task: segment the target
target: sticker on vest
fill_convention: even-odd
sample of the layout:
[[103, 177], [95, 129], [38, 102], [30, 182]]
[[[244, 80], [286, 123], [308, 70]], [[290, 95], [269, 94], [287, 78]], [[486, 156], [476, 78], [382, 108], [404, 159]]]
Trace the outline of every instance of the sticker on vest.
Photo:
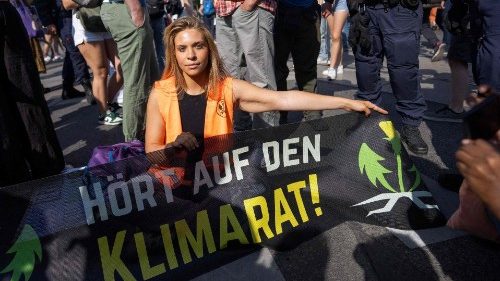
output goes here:
[[219, 100], [217, 104], [217, 114], [223, 118], [226, 118], [226, 110], [225, 101], [223, 100]]

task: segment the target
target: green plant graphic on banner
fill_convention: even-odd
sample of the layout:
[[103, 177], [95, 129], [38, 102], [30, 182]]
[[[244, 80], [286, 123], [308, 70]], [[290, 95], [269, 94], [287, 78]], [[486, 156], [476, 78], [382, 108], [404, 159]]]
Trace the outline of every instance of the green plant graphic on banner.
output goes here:
[[408, 171], [415, 174], [415, 178], [413, 184], [407, 189], [405, 186], [403, 178], [403, 167], [401, 155], [402, 144], [399, 135], [397, 134], [391, 121], [381, 121], [379, 126], [386, 136], [384, 139], [390, 143], [396, 159], [397, 166], [398, 192], [386, 179], [386, 175], [390, 176], [392, 172], [380, 163], [386, 159], [384, 158], [371, 149], [367, 143], [362, 144], [359, 151], [358, 161], [360, 172], [363, 176], [364, 172], [373, 186], [378, 187], [378, 182], [384, 188], [393, 194], [381, 194], [353, 206], [362, 205], [382, 200], [389, 200], [383, 208], [369, 212], [368, 216], [377, 213], [389, 212], [396, 203], [399, 198], [406, 197], [413, 201], [419, 208], [437, 208], [437, 206], [424, 204], [418, 197], [432, 197], [432, 193], [425, 191], [413, 191], [420, 186], [421, 180], [420, 174], [414, 164]]
[[0, 273], [5, 273], [12, 272], [11, 281], [16, 281], [20, 280], [21, 276], [24, 275], [24, 280], [27, 281], [29, 280], [34, 269], [36, 261], [36, 256], [40, 262], [42, 259], [42, 250], [40, 241], [38, 236], [34, 230], [30, 225], [25, 225], [20, 235], [12, 247], [6, 252], [10, 254], [16, 253], [11, 261]]

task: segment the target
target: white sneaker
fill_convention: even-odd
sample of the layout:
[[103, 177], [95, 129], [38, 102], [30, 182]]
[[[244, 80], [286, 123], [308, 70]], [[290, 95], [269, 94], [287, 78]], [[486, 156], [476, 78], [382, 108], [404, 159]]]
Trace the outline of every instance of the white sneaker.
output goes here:
[[107, 110], [105, 114], [103, 114], [99, 115], [98, 119], [98, 123], [100, 124], [107, 125], [118, 125], [122, 123], [123, 119], [116, 114], [116, 113], [109, 110]]
[[339, 74], [343, 74], [344, 70], [343, 72], [343, 65], [340, 65], [338, 66], [336, 71], [337, 75]]
[[63, 56], [55, 55], [52, 60], [52, 61], [56, 62], [61, 61], [65, 58], [61, 57]]
[[49, 56], [45, 56], [44, 59], [45, 63], [48, 63], [53, 59]]
[[336, 79], [337, 75], [336, 69], [334, 68], [329, 67], [329, 68], [322, 72], [322, 74], [330, 79]]
[[327, 59], [325, 60], [318, 58], [317, 60], [317, 64], [320, 65], [328, 65], [330, 64], [330, 60]]

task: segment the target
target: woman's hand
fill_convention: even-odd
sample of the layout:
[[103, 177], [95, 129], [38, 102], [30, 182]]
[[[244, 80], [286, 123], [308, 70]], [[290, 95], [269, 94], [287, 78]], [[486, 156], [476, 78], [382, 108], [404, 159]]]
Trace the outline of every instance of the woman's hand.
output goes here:
[[389, 113], [385, 110], [379, 107], [368, 101], [353, 100], [349, 100], [349, 101], [344, 108], [345, 110], [350, 111], [364, 112], [365, 116], [369, 116], [371, 114], [371, 110], [374, 110], [380, 113], [384, 114], [388, 114]]
[[332, 3], [326, 2], [324, 2], [321, 6], [321, 13], [322, 17], [326, 18], [331, 15], [333, 14], [333, 7]]
[[170, 146], [176, 148], [184, 148], [190, 151], [194, 150], [194, 149], [199, 147], [198, 141], [196, 139], [191, 133], [187, 132], [183, 132], [178, 136], [174, 142], [172, 142]]
[[[456, 154], [457, 166], [459, 170], [470, 187], [498, 218], [500, 218], [500, 153], [493, 145], [483, 139], [471, 140], [467, 139], [462, 141], [462, 145]], [[500, 130], [497, 134], [497, 141], [500, 140]]]

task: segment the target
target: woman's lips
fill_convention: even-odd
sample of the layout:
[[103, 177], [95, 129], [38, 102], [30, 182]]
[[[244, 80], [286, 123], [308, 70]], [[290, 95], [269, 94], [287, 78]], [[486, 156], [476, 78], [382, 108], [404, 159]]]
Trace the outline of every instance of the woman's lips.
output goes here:
[[191, 69], [195, 69], [200, 65], [198, 64], [188, 64], [190, 65], [186, 65], [187, 68]]

